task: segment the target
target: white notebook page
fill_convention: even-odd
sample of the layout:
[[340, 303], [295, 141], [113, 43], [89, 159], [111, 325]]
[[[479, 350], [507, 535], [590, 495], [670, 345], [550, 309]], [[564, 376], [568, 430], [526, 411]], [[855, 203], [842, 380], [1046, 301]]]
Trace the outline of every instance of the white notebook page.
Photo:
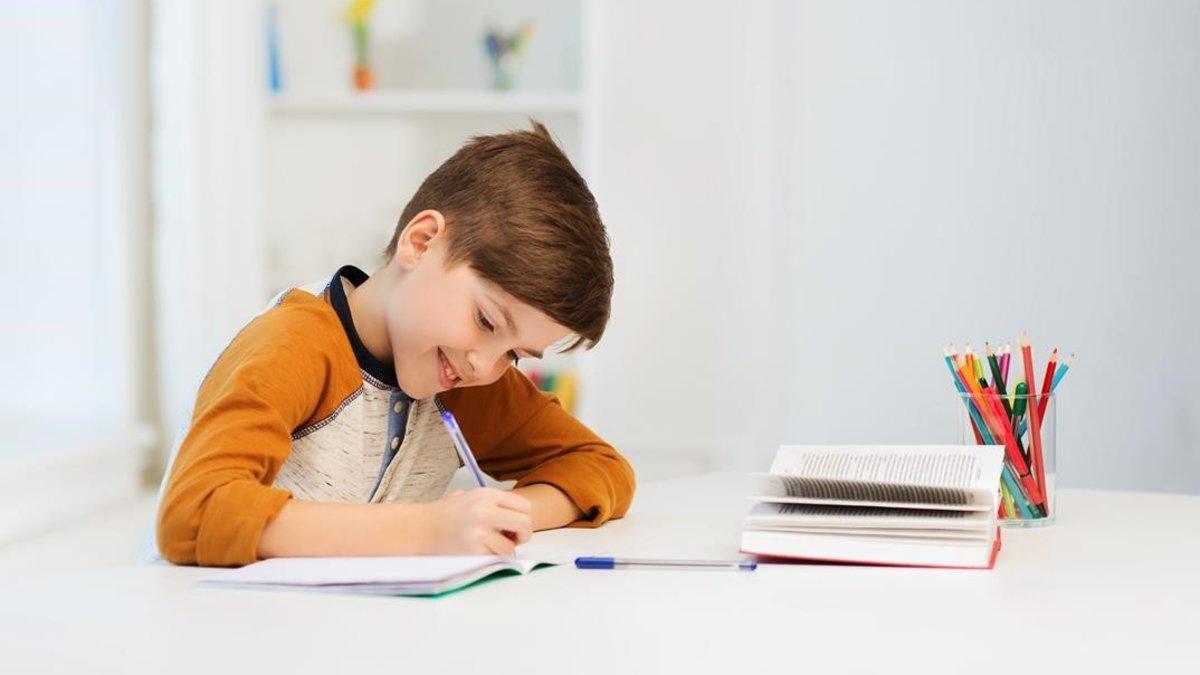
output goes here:
[[780, 446], [769, 473], [777, 475], [799, 475], [808, 477], [870, 483], [948, 487], [973, 490], [996, 490], [1003, 457], [1003, 446]]
[[277, 558], [262, 561], [236, 569], [223, 570], [205, 577], [200, 582], [228, 584], [261, 584], [307, 586], [357, 584], [424, 584], [447, 581], [498, 563], [508, 563], [525, 574], [537, 565], [539, 561], [493, 556], [406, 556], [402, 557], [333, 557]]

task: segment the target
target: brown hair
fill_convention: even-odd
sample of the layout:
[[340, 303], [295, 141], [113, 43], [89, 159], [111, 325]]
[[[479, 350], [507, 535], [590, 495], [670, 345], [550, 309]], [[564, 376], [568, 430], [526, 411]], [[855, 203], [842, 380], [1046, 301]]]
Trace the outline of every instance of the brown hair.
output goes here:
[[421, 210], [434, 209], [446, 218], [448, 243], [447, 265], [465, 261], [480, 275], [575, 333], [577, 337], [564, 351], [584, 345], [589, 349], [600, 340], [609, 318], [614, 279], [608, 241], [595, 199], [584, 181], [541, 123], [531, 119], [532, 130], [474, 137], [425, 179], [405, 208], [384, 254], [391, 260], [401, 231]]

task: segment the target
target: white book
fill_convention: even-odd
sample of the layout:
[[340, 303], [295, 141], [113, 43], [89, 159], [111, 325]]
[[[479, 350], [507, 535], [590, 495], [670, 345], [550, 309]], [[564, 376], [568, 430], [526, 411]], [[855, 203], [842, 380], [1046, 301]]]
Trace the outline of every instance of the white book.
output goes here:
[[996, 521], [1003, 454], [1002, 446], [782, 446], [768, 474], [756, 474], [751, 497], [756, 503], [745, 522], [741, 551], [762, 556], [874, 564], [965, 567], [992, 567], [1000, 543]]
[[404, 556], [400, 557], [317, 557], [273, 558], [239, 568], [220, 571], [200, 579], [197, 585], [214, 587], [284, 590], [299, 590], [374, 595], [438, 595], [469, 585], [487, 577], [505, 572], [525, 574], [546, 563], [536, 560], [495, 556]]

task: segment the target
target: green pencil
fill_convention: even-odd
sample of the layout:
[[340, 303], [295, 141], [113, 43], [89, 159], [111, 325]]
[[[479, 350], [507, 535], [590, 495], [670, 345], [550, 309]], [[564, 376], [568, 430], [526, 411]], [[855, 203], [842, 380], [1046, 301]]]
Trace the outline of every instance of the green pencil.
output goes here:
[[1013, 412], [1007, 396], [1006, 387], [1000, 366], [995, 354], [989, 343], [985, 343], [985, 352], [994, 381], [1003, 406], [1011, 424]]

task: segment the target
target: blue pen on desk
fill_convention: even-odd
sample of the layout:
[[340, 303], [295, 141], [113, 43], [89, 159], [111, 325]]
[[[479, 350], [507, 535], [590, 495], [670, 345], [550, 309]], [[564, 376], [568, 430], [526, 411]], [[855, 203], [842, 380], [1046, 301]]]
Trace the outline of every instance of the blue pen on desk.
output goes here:
[[751, 559], [733, 560], [693, 560], [671, 559], [633, 559], [606, 557], [577, 557], [574, 565], [579, 569], [653, 568], [725, 568], [746, 571], [754, 571], [757, 567], [757, 562]]
[[435, 399], [436, 405], [441, 415], [442, 420], [447, 429], [461, 461], [471, 472], [478, 486], [485, 487], [485, 482], [481, 471], [452, 413], [445, 408], [439, 399]]

